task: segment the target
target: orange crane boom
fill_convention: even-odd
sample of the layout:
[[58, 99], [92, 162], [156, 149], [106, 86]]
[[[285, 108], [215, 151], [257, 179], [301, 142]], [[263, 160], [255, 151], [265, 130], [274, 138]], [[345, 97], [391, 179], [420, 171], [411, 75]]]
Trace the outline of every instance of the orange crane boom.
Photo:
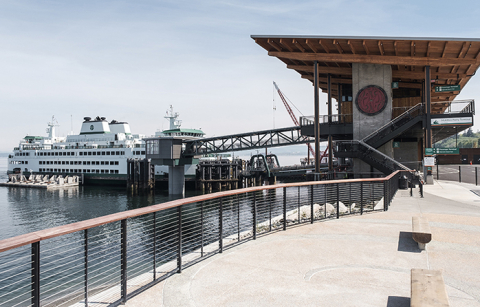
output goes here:
[[[293, 111], [286, 100], [283, 94], [274, 81], [273, 83], [285, 107], [291, 118], [296, 126], [299, 126], [299, 123]], [[309, 143], [307, 143], [308, 149], [312, 156], [314, 157], [315, 155], [315, 153], [313, 149]]]

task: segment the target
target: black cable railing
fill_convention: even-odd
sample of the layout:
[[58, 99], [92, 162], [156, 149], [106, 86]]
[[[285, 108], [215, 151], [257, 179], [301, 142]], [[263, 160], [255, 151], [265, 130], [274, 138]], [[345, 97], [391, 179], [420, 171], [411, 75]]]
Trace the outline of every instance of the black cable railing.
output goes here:
[[410, 172], [398, 171], [385, 178], [294, 183], [235, 190], [193, 197], [128, 211], [27, 234], [0, 241], [0, 306], [87, 306], [92, 302], [113, 306], [118, 305], [147, 288], [214, 254], [222, 253], [225, 249], [250, 240], [255, 240], [258, 236], [286, 229], [291, 226], [355, 214], [387, 210], [399, 186], [401, 175], [409, 180], [413, 178]]

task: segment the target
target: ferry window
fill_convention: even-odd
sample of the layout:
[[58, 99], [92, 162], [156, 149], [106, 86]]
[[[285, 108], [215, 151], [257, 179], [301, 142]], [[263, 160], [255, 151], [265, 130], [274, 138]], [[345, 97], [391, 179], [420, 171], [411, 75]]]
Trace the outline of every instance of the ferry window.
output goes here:
[[58, 152], [55, 152], [55, 156], [58, 156]]
[[145, 151], [141, 151], [141, 154], [144, 155], [145, 155]]
[[101, 161], [101, 165], [104, 165], [104, 161]]
[[117, 170], [115, 170], [115, 173], [118, 174], [120, 172]]
[[78, 154], [82, 156], [83, 154], [83, 152], [81, 152]]
[[98, 153], [94, 152], [93, 151], [92, 155], [96, 155]]
[[117, 161], [115, 161], [115, 165], [119, 165], [119, 162]]
[[105, 153], [106, 152], [102, 151], [102, 155], [105, 155]]
[[24, 164], [28, 164], [28, 160], [27, 162], [26, 160]]
[[101, 170], [102, 175], [104, 172], [104, 170]]
[[122, 150], [121, 155], [125, 155], [125, 152], [123, 151]]
[[105, 153], [108, 155], [110, 155], [110, 152], [108, 151]]
[[96, 161], [96, 165], [100, 165], [100, 162], [98, 161]]
[[90, 173], [90, 169], [87, 169], [86, 172], [89, 173]]
[[92, 155], [92, 152], [88, 152], [88, 155]]
[[92, 163], [89, 161], [87, 161], [87, 165], [90, 165]]
[[96, 173], [99, 173], [99, 170], [97, 168]]
[[83, 165], [86, 165], [86, 161], [83, 161]]
[[114, 173], [114, 170], [110, 170], [110, 173]]
[[117, 150], [116, 155], [120, 155], [120, 152], [118, 151]]
[[55, 167], [54, 172], [57, 172], [57, 169]]
[[86, 173], [86, 170], [84, 169], [83, 168], [83, 172]]
[[114, 161], [110, 161], [110, 165], [114, 165]]

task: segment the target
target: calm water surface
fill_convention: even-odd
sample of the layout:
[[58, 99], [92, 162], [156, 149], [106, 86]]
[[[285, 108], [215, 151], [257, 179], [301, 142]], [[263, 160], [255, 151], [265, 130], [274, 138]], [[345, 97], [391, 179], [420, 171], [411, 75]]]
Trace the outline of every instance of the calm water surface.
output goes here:
[[[167, 191], [157, 190], [154, 196], [131, 196], [126, 193], [126, 189], [121, 187], [81, 186], [73, 188], [53, 190], [0, 187], [0, 240], [27, 233], [93, 218], [119, 212], [166, 202], [178, 198], [169, 196]], [[7, 157], [0, 157], [0, 182], [7, 182]], [[283, 156], [279, 158], [281, 165], [291, 165], [300, 163], [300, 156]], [[186, 197], [198, 195], [196, 191], [186, 191]], [[241, 157], [247, 159], [250, 157]]]
[[[156, 194], [152, 196], [129, 196], [124, 187], [81, 186], [72, 188], [47, 191], [46, 189], [20, 188], [0, 187], [0, 240], [27, 233], [106, 215], [161, 203], [178, 198], [169, 196], [167, 191], [156, 190]], [[6, 174], [7, 166], [7, 157], [0, 157], [0, 181], [5, 182], [9, 178]], [[197, 195], [195, 191], [187, 191], [186, 197]]]

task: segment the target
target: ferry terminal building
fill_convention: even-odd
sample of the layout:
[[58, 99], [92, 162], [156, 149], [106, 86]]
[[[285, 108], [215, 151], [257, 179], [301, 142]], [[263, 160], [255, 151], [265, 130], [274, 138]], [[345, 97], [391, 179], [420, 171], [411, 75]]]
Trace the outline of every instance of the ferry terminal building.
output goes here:
[[[315, 137], [315, 150], [316, 172], [320, 173], [319, 164], [320, 141], [328, 141], [329, 157], [354, 158], [354, 170], [356, 177], [369, 177], [375, 172], [389, 173], [401, 168], [419, 169], [419, 165], [434, 143], [472, 127], [475, 110], [475, 100], [456, 101], [455, 97], [461, 92], [480, 65], [480, 38], [427, 38], [381, 37], [313, 36], [275, 36], [251, 35], [252, 39], [272, 56], [285, 63], [287, 68], [296, 71], [302, 78], [310, 81], [314, 87], [315, 116], [300, 118], [302, 135]], [[319, 114], [319, 90], [328, 95], [328, 114]], [[338, 112], [334, 115], [332, 103], [333, 98], [337, 103]]]

